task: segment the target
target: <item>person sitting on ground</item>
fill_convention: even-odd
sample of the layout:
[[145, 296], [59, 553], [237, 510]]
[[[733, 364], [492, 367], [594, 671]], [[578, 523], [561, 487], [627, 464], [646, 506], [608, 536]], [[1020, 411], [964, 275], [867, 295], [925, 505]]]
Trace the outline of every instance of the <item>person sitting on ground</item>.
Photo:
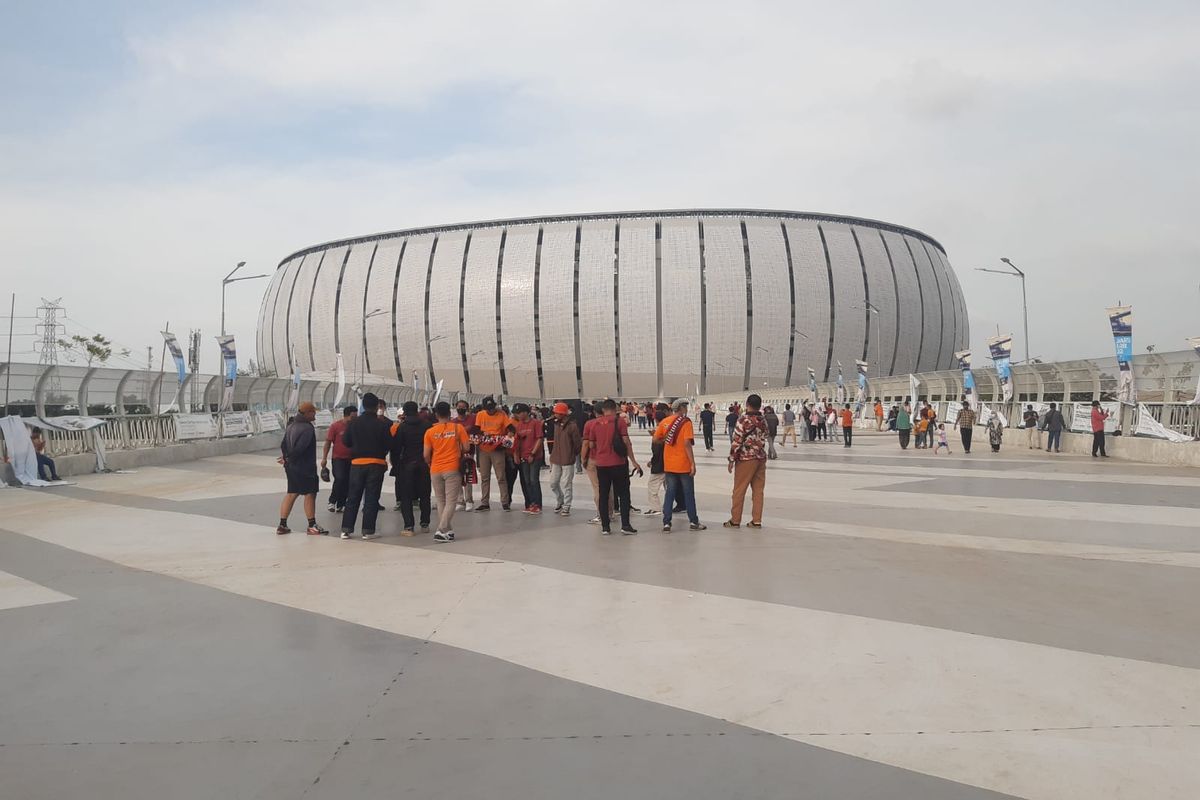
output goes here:
[[31, 433], [31, 439], [36, 455], [39, 479], [57, 482], [61, 480], [57, 473], [54, 460], [44, 453], [46, 442], [41, 427], [33, 427]]

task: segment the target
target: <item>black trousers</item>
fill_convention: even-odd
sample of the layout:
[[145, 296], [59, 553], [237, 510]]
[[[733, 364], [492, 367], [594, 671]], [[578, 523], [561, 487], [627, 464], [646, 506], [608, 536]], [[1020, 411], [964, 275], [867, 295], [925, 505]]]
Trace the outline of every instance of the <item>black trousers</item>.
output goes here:
[[845, 447], [851, 447], [852, 441], [852, 436], [853, 430], [851, 427], [847, 427], [843, 426], [842, 430]]
[[1105, 434], [1103, 430], [1093, 432], [1092, 455], [1094, 456], [1098, 455], [1106, 456], [1105, 443]]
[[610, 501], [612, 492], [616, 491], [616, 498], [623, 527], [630, 527], [630, 511], [631, 507], [629, 474], [625, 465], [607, 467], [597, 466], [597, 476], [599, 485], [600, 505], [599, 513], [603, 530], [607, 531], [611, 530]]
[[821, 422], [816, 425], [817, 431], [817, 437], [823, 440], [828, 440], [828, 435], [827, 426], [825, 422]]
[[712, 427], [705, 427], [703, 430], [703, 437], [706, 450], [713, 450], [714, 446], [714, 433]]
[[342, 521], [342, 530], [353, 533], [361, 504], [363, 512], [363, 533], [374, 533], [379, 506], [379, 500], [383, 485], [386, 469], [385, 465], [367, 464], [365, 465], [352, 465], [350, 470], [348, 494]]
[[396, 491], [404, 523], [404, 529], [410, 531], [414, 529], [413, 505], [416, 500], [419, 505], [421, 526], [428, 527], [431, 513], [431, 480], [428, 466], [422, 462], [403, 462], [397, 467], [396, 484]]
[[911, 429], [898, 429], [899, 443], [902, 449], [907, 449], [910, 441]]
[[332, 481], [329, 503], [338, 508], [344, 508], [348, 494], [351, 459], [332, 459], [331, 467]]
[[964, 427], [960, 429], [961, 439], [964, 450], [964, 452], [969, 453], [970, 451], [972, 439], [973, 429], [972, 427]]

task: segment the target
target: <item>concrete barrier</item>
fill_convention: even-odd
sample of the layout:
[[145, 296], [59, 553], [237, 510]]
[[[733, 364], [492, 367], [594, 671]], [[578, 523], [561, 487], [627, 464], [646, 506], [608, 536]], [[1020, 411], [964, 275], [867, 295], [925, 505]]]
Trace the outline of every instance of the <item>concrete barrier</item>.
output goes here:
[[[283, 432], [272, 432], [246, 437], [207, 441], [194, 441], [139, 449], [110, 451], [105, 454], [108, 467], [114, 470], [174, 464], [215, 456], [273, 450], [277, 455]], [[95, 469], [95, 456], [92, 452], [57, 457], [54, 461], [60, 477], [94, 473]]]
[[[1200, 467], [1200, 442], [1178, 443], [1169, 442], [1165, 440], [1141, 437], [1105, 435], [1105, 449], [1110, 457], [1116, 459], [1174, 466]], [[1092, 434], [1063, 432], [1062, 439], [1062, 450], [1069, 453], [1090, 455], [1092, 444]], [[984, 433], [984, 442], [986, 445], [986, 433]]]

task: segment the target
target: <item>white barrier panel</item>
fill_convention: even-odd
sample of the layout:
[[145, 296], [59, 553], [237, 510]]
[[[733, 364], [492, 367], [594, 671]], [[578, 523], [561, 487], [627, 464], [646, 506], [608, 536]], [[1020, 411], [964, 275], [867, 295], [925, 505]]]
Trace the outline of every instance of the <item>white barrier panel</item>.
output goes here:
[[[1077, 401], [1073, 406], [1070, 424], [1070, 431], [1075, 432], [1091, 433], [1091, 404]], [[1112, 433], [1117, 429], [1120, 413], [1120, 404], [1116, 402], [1100, 402], [1100, 408], [1110, 414], [1105, 423], [1104, 429], [1106, 433]]]
[[215, 438], [217, 434], [214, 418], [210, 415], [198, 414], [181, 414], [175, 416], [176, 438], [181, 440]]
[[223, 425], [222, 430], [222, 437], [228, 437], [243, 436], [253, 434], [250, 412], [237, 412], [235, 413], [227, 413], [222, 416]]
[[328, 427], [333, 423], [332, 411], [325, 409], [316, 411], [314, 423], [316, 427]]
[[280, 420], [277, 414], [273, 412], [258, 412], [259, 431], [264, 433], [267, 432], [279, 431], [281, 428]]

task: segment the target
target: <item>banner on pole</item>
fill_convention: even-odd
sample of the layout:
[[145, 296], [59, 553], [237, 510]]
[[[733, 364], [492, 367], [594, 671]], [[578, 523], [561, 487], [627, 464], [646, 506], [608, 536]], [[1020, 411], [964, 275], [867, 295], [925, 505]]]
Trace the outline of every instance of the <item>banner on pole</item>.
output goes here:
[[856, 395], [856, 411], [861, 411], [866, 401], [869, 383], [867, 374], [868, 362], [860, 360], [856, 361], [858, 387]]
[[963, 375], [963, 397], [969, 400], [974, 399], [975, 391], [975, 382], [972, 370], [971, 361], [972, 355], [970, 350], [965, 350], [954, 353], [954, 357], [958, 361], [959, 367]]
[[336, 356], [337, 390], [333, 404], [335, 411], [342, 401], [346, 386], [346, 375], [342, 356], [339, 352]]
[[1013, 394], [1011, 363], [1012, 334], [990, 337], [987, 341], [991, 357], [994, 363], [1001, 388], [1003, 402], [1008, 403], [1012, 400]]
[[835, 395], [836, 402], [840, 405], [846, 402], [847, 398], [847, 393], [844, 381], [842, 364], [838, 360], [837, 365], [836, 390]]
[[909, 373], [909, 393], [911, 401], [913, 405], [913, 412], [917, 411], [917, 406], [919, 394], [919, 381], [915, 374]]
[[[1189, 344], [1195, 349], [1197, 356], [1200, 356], [1200, 337], [1193, 337], [1188, 339]], [[1200, 379], [1198, 379], [1197, 388], [1195, 398], [1191, 401], [1190, 405], [1200, 405]]]
[[810, 404], [815, 404], [817, 400], [817, 393], [816, 374], [814, 368], [808, 367], [810, 399]]
[[1136, 394], [1132, 369], [1132, 315], [1130, 306], [1118, 306], [1107, 308], [1119, 369], [1118, 400], [1121, 404], [1136, 405]]
[[294, 346], [289, 352], [289, 358], [293, 366], [293, 375], [292, 384], [285, 410], [289, 416], [294, 414], [298, 409], [301, 380], [300, 369], [298, 361], [294, 358]]
[[233, 396], [237, 373], [237, 360], [234, 336], [230, 335], [216, 336], [220, 349], [222, 358], [224, 379], [224, 389], [219, 411], [227, 411], [232, 409]]
[[178, 374], [178, 383], [182, 384], [186, 378], [187, 370], [186, 360], [175, 335], [167, 331], [162, 332], [165, 344], [171, 355], [175, 363]]

